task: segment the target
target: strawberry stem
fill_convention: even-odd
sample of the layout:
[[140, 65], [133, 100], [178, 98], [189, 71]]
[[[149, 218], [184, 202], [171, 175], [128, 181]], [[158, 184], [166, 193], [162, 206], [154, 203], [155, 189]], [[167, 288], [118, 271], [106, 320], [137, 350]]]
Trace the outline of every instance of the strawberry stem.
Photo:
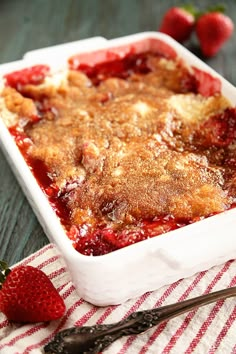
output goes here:
[[194, 18], [198, 16], [199, 12], [199, 11], [194, 5], [190, 4], [186, 4], [186, 5], [181, 6], [181, 8], [189, 13], [194, 16]]
[[197, 8], [191, 4], [187, 4], [182, 6], [181, 7], [181, 8], [193, 15], [196, 21], [203, 15], [210, 12], [216, 12], [225, 13], [226, 11], [226, 5], [222, 4], [219, 4], [208, 7], [206, 10], [201, 10], [198, 8]]
[[2, 287], [2, 285], [11, 271], [8, 266], [7, 262], [3, 261], [0, 261], [0, 290]]
[[224, 13], [226, 10], [226, 6], [223, 4], [216, 4], [218, 5], [211, 6], [207, 8], [207, 12], [217, 12]]

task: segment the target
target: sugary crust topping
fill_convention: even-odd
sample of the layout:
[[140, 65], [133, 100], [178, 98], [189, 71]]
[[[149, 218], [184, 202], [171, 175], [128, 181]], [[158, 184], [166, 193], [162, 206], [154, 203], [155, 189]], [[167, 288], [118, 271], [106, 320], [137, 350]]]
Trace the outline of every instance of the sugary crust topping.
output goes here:
[[27, 124], [23, 130], [32, 142], [27, 153], [33, 158], [44, 162], [48, 169], [55, 188], [59, 190], [58, 195], [64, 199], [71, 212], [71, 223], [78, 225], [82, 223], [94, 224], [103, 223], [119, 228], [146, 219], [152, 220], [161, 215], [172, 215], [176, 218], [188, 219], [210, 215], [228, 208], [235, 197], [226, 192], [225, 170], [222, 166], [225, 153], [222, 149], [199, 147], [197, 140], [203, 125], [214, 115], [220, 114], [231, 107], [229, 101], [220, 94], [208, 97], [192, 92], [188, 92], [190, 74], [187, 68], [180, 63], [150, 55], [148, 59], [149, 72], [144, 75], [136, 73], [130, 75], [126, 80], [115, 77], [105, 79], [98, 85], [94, 85], [86, 75], [78, 71], [69, 71], [66, 79], [59, 86], [41, 85], [25, 85], [20, 92], [8, 87], [3, 90], [2, 97], [8, 110], [14, 113], [14, 119], [9, 121], [8, 116], [2, 110], [2, 115], [8, 125], [32, 116], [38, 114], [41, 118], [37, 124]]
[[205, 97], [191, 93], [187, 94], [182, 94], [172, 95], [169, 100], [170, 109], [174, 109], [175, 113], [180, 120], [186, 125], [197, 125], [203, 121], [208, 117], [213, 114], [219, 113], [230, 106], [229, 102], [224, 96], [220, 95]]
[[[24, 97], [13, 88], [9, 87], [7, 87], [3, 89], [2, 94], [2, 104], [1, 106], [3, 110], [4, 108], [3, 118], [8, 127], [19, 121], [19, 116], [23, 121], [23, 119], [28, 121], [32, 117], [37, 115], [37, 110], [35, 105], [32, 99]], [[14, 114], [10, 116], [10, 115], [6, 113], [10, 111]]]
[[[193, 218], [197, 216], [206, 215], [214, 211], [224, 210], [228, 202], [226, 195], [222, 190], [222, 177], [220, 170], [209, 167], [207, 161], [192, 153], [181, 153], [160, 147], [153, 141], [146, 140], [141, 148], [138, 143], [129, 143], [121, 151], [106, 155], [102, 174], [92, 174], [84, 184], [72, 194], [71, 205], [77, 205], [85, 209], [92, 209], [93, 213], [99, 217], [106, 215], [111, 221], [130, 223], [138, 219], [151, 219], [158, 215], [174, 215], [178, 218]], [[76, 221], [76, 208], [74, 209], [73, 215]]]

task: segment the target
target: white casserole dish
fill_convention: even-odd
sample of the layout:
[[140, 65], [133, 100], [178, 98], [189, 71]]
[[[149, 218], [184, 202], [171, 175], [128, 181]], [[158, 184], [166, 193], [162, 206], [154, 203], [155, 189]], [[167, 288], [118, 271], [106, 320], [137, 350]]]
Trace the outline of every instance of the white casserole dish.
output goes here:
[[[113, 252], [107, 255], [90, 257], [80, 254], [73, 248], [49, 202], [41, 190], [4, 124], [0, 118], [0, 140], [2, 148], [37, 217], [50, 241], [56, 244], [62, 252], [70, 270], [74, 282], [80, 296], [91, 303], [101, 306], [119, 304], [129, 299], [173, 282], [236, 257], [235, 224], [236, 208], [170, 232]], [[92, 53], [99, 50], [99, 58], [102, 58], [107, 50], [121, 53], [137, 43], [139, 50], [149, 50], [156, 40], [161, 40], [170, 45], [185, 62], [207, 72], [221, 80], [222, 86], [222, 92], [232, 103], [236, 103], [236, 90], [233, 86], [187, 50], [168, 36], [155, 32], [147, 32], [108, 41], [103, 39], [89, 40], [89, 47], [80, 46], [78, 41], [78, 49], [73, 42], [73, 50], [69, 50], [70, 44], [66, 45], [70, 57], [74, 53], [83, 53], [80, 60], [86, 60], [87, 53]], [[61, 46], [54, 51], [49, 48], [44, 52], [50, 54], [45, 58], [42, 51], [37, 52], [26, 55], [24, 60], [0, 66], [0, 75], [22, 68], [36, 64], [49, 64], [52, 70], [65, 69], [67, 56], [63, 55], [59, 63], [57, 59], [61, 49], [64, 53], [65, 47]]]

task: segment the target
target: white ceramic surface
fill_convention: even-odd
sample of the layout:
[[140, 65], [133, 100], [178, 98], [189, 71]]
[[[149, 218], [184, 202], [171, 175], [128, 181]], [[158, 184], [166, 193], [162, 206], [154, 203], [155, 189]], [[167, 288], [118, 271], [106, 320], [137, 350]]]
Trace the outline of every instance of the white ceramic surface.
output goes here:
[[30, 51], [24, 54], [23, 59], [30, 60], [34, 59], [35, 58], [38, 60], [44, 60], [46, 57], [46, 61], [51, 55], [55, 60], [55, 56], [60, 57], [62, 56], [67, 58], [71, 55], [75, 54], [79, 51], [85, 51], [92, 50], [98, 45], [106, 41], [108, 41], [103, 37], [94, 37], [90, 38], [57, 45], [52, 46], [38, 49]]
[[[79, 294], [87, 301], [100, 306], [122, 303], [128, 299], [168, 284], [236, 257], [236, 234], [235, 229], [236, 221], [236, 208], [160, 236], [152, 238], [103, 256], [90, 257], [79, 254], [72, 246], [55, 214], [33, 176], [4, 124], [0, 118], [0, 141], [7, 158], [33, 209], [50, 241], [56, 244], [64, 256], [70, 270]], [[107, 50], [132, 44], [141, 41], [145, 47], [149, 39], [161, 39], [172, 47], [186, 62], [210, 73], [214, 76], [219, 77], [222, 82], [222, 93], [232, 101], [236, 103], [236, 89], [186, 49], [169, 37], [163, 34], [155, 32], [148, 32], [112, 40], [90, 41], [88, 51]], [[58, 53], [58, 49], [54, 52], [50, 50], [49, 58], [40, 50], [38, 58], [36, 54], [26, 55], [24, 60], [6, 64], [0, 66], [0, 75], [11, 71], [38, 63], [47, 63], [57, 70], [65, 67], [65, 56], [61, 62], [56, 64]], [[60, 50], [67, 49], [70, 53], [70, 44], [60, 45]], [[78, 42], [78, 52], [83, 51]], [[77, 51], [73, 42], [73, 50]], [[46, 47], [45, 53], [49, 53]]]

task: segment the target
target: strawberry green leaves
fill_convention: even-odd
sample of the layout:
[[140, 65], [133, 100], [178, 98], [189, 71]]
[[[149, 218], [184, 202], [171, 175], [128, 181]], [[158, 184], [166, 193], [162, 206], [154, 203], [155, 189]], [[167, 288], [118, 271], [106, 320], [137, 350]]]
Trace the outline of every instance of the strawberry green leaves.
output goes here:
[[11, 271], [8, 267], [8, 266], [7, 262], [3, 261], [0, 261], [0, 290], [2, 287], [2, 285], [6, 279], [6, 278]]

